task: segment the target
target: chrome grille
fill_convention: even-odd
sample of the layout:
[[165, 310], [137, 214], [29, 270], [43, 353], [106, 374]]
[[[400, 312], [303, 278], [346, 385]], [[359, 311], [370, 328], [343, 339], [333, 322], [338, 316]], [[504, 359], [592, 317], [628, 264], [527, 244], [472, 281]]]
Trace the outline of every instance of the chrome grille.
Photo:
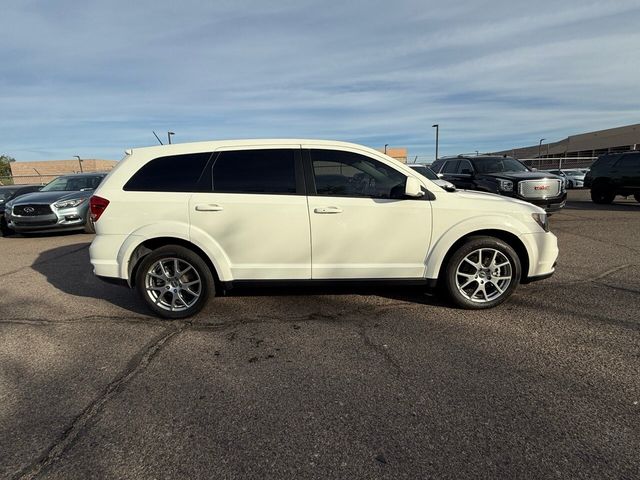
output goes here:
[[559, 196], [561, 189], [562, 180], [558, 179], [537, 179], [535, 180], [523, 180], [518, 183], [518, 192], [521, 197], [531, 199], [542, 199]]
[[31, 204], [29, 205], [18, 205], [13, 207], [13, 215], [22, 216], [34, 216], [47, 215], [53, 213], [49, 205], [37, 204]]

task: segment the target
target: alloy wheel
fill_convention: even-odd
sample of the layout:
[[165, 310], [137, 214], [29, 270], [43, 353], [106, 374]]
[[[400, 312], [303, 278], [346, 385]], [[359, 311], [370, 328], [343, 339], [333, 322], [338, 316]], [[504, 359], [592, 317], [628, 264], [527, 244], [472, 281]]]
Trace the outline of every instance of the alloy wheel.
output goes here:
[[202, 281], [196, 269], [193, 265], [183, 259], [171, 257], [158, 260], [149, 267], [145, 275], [145, 292], [155, 305], [165, 310], [173, 312], [179, 312], [187, 310], [195, 304], [202, 294]]
[[513, 279], [513, 265], [507, 256], [499, 250], [492, 248], [479, 248], [467, 254], [457, 266], [455, 278], [457, 289], [464, 297], [476, 303], [487, 303], [497, 299], [506, 292]]

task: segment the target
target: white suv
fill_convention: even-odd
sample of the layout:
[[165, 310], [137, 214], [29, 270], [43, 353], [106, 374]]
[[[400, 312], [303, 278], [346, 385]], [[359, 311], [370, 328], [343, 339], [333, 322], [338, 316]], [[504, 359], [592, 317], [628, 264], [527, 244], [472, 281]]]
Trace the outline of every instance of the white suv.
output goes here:
[[441, 285], [457, 306], [474, 309], [493, 307], [508, 298], [519, 284], [552, 276], [558, 252], [556, 237], [549, 230], [545, 211], [526, 202], [485, 193], [464, 191], [447, 192], [407, 166], [375, 150], [351, 143], [309, 140], [250, 140], [176, 144], [131, 150], [102, 183], [90, 202], [97, 235], [89, 250], [95, 274], [104, 279], [125, 283], [136, 289], [152, 311], [165, 318], [182, 318], [198, 313], [209, 297], [244, 283], [284, 281], [312, 284], [343, 281], [423, 284], [426, 288]]

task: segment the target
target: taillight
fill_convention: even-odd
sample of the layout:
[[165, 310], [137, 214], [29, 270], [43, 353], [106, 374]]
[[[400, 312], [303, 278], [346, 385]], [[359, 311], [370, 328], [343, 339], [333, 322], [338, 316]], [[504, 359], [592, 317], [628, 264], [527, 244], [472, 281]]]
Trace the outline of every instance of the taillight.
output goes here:
[[90, 206], [91, 218], [93, 222], [99, 221], [98, 220], [109, 204], [109, 200], [103, 198], [95, 195], [90, 198]]

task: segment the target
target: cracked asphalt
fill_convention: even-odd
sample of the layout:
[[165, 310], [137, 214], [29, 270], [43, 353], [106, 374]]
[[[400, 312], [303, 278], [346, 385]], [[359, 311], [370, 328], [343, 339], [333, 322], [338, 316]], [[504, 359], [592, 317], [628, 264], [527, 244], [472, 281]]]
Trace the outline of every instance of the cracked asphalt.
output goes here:
[[155, 478], [277, 479], [334, 478], [559, 478], [640, 479], [640, 203], [621, 199], [612, 206], [597, 206], [588, 201], [588, 192], [571, 191], [568, 207], [550, 220], [562, 248], [557, 271], [551, 279], [522, 287], [509, 302], [491, 311], [475, 312], [452, 309], [432, 295], [399, 290], [354, 294], [336, 292], [262, 291], [215, 299], [201, 314], [189, 321], [162, 322], [149, 316], [132, 291], [102, 283], [93, 277], [88, 259], [89, 234], [0, 238], [0, 478], [18, 479]]

